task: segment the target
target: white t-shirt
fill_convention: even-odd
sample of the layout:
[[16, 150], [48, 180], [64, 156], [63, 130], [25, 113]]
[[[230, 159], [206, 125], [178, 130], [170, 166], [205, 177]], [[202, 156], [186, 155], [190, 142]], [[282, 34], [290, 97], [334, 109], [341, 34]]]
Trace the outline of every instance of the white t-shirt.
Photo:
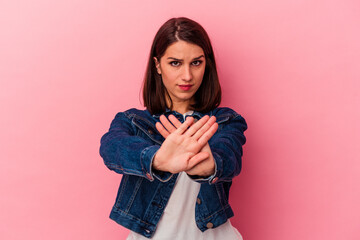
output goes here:
[[[223, 224], [215, 228], [206, 230], [204, 233], [198, 228], [195, 221], [195, 209], [197, 196], [199, 192], [201, 184], [194, 181], [184, 172], [180, 172], [177, 179], [174, 189], [165, 208], [154, 235], [151, 239], [154, 240], [212, 240], [242, 240], [241, 234], [231, 224], [230, 220]], [[135, 232], [131, 231], [126, 240], [147, 240], [149, 239]], [[193, 111], [191, 111], [184, 114], [184, 119], [186, 115], [191, 115]]]

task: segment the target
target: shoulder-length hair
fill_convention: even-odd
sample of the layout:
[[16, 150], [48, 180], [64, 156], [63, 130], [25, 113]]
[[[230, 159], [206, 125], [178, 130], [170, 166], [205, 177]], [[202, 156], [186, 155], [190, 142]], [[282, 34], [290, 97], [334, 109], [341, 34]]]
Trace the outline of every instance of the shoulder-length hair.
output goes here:
[[[160, 27], [154, 38], [151, 49], [145, 74], [143, 85], [143, 95], [144, 105], [151, 114], [164, 113], [167, 108], [172, 109], [172, 102], [159, 74], [156, 69], [154, 58], [155, 56], [160, 62], [160, 58], [164, 55], [167, 48], [173, 43], [180, 40], [200, 46], [204, 51], [206, 62], [205, 70], [201, 86], [200, 86], [194, 96], [195, 103], [191, 107], [196, 111], [205, 113], [218, 107], [221, 101], [221, 87], [219, 82], [214, 54], [210, 40], [206, 32], [202, 26], [196, 22], [190, 19], [183, 17], [178, 18], [171, 18]], [[166, 101], [166, 97], [169, 97], [171, 106], [167, 106]]]

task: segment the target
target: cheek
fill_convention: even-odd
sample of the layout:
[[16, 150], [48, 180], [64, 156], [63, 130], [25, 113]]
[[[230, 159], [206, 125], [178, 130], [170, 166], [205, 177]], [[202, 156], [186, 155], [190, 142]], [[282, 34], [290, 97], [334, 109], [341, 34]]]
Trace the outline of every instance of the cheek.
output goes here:
[[177, 76], [176, 72], [172, 71], [166, 71], [164, 72], [163, 72], [162, 76], [163, 82], [167, 82], [165, 83], [170, 84], [176, 82]]
[[200, 70], [196, 72], [196, 79], [201, 82], [204, 76], [205, 69], [198, 69]]
[[167, 89], [171, 88], [174, 84], [175, 82], [173, 76], [172, 77], [170, 73], [170, 75], [167, 73], [163, 73], [162, 76], [162, 81], [164, 85]]

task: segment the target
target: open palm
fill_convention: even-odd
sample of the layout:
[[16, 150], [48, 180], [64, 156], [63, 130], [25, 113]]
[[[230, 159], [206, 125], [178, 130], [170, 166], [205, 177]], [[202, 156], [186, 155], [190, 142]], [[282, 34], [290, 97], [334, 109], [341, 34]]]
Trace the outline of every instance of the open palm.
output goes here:
[[188, 117], [184, 123], [182, 123], [171, 114], [168, 119], [173, 123], [171, 124], [165, 116], [161, 116], [160, 119], [161, 123], [157, 123], [156, 127], [165, 140], [155, 156], [153, 163], [153, 167], [158, 170], [171, 172], [172, 173], [177, 173], [183, 171], [189, 171], [189, 174], [194, 171], [194, 167], [199, 164], [201, 167], [201, 162], [209, 159], [211, 152], [207, 142], [213, 135], [216, 131], [218, 126], [214, 117], [205, 116], [195, 123], [193, 117]]

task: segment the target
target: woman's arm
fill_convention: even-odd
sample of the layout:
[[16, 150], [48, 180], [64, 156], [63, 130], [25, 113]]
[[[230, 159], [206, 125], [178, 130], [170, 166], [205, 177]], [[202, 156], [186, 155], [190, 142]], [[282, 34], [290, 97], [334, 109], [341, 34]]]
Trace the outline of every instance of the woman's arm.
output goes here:
[[236, 114], [236, 115], [223, 124], [225, 125], [209, 140], [209, 146], [212, 152], [214, 158], [215, 164], [215, 173], [210, 177], [206, 180], [211, 184], [221, 181], [231, 181], [233, 177], [237, 176], [240, 173], [242, 165], [242, 159], [243, 151], [242, 147], [245, 143], [246, 139], [243, 132], [247, 129], [247, 125], [245, 119], [240, 115]]
[[[211, 184], [221, 181], [231, 181], [233, 177], [239, 174], [241, 169], [242, 147], [246, 140], [243, 132], [247, 129], [247, 125], [244, 119], [239, 114], [235, 114], [226, 122], [223, 125], [214, 135], [209, 141], [201, 150], [201, 152], [208, 152], [208, 157], [187, 171], [186, 171], [193, 180], [200, 182], [208, 182]], [[179, 127], [182, 124], [175, 118], [171, 119], [171, 121], [175, 127]], [[159, 131], [165, 139], [168, 135], [164, 132]], [[162, 121], [163, 124], [168, 124], [167, 119]], [[175, 130], [170, 129], [169, 133]], [[159, 129], [160, 126], [155, 126]]]
[[155, 145], [152, 141], [136, 135], [136, 130], [127, 114], [123, 113], [118, 113], [112, 122], [109, 130], [101, 139], [100, 153], [106, 166], [110, 169], [118, 173], [123, 174], [135, 175], [145, 177], [151, 181], [154, 181], [154, 176], [161, 181], [165, 181], [169, 180], [173, 173], [177, 173], [181, 171], [185, 171], [191, 168], [196, 164], [208, 157], [208, 153], [198, 153], [217, 130], [217, 125], [213, 119], [205, 118], [192, 125], [193, 118], [188, 118], [180, 128], [174, 133], [172, 137], [168, 137], [161, 145]]
[[131, 123], [131, 119], [124, 113], [120, 112], [115, 117], [111, 124], [108, 132], [101, 137], [100, 154], [103, 159], [105, 164], [109, 169], [121, 174], [137, 175], [138, 176], [145, 177], [151, 181], [155, 180], [154, 179], [153, 173], [151, 168], [154, 155], [160, 147], [152, 142], [136, 135], [136, 130]]

